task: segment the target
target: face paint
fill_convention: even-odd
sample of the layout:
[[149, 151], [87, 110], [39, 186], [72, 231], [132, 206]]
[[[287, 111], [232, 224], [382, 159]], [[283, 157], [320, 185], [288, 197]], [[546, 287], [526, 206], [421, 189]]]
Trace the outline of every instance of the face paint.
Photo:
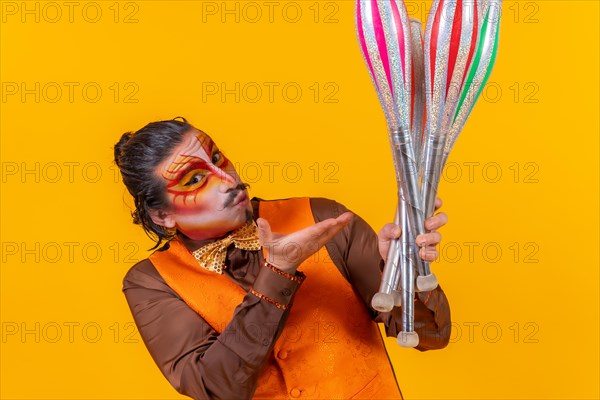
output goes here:
[[167, 187], [167, 196], [171, 205], [170, 214], [178, 230], [194, 240], [201, 240], [219, 237], [241, 226], [252, 218], [252, 209], [246, 189], [241, 186], [240, 179], [232, 164], [217, 147], [210, 137], [203, 132], [193, 129], [185, 136], [182, 144], [176, 148], [158, 168], [157, 173], [165, 180]]

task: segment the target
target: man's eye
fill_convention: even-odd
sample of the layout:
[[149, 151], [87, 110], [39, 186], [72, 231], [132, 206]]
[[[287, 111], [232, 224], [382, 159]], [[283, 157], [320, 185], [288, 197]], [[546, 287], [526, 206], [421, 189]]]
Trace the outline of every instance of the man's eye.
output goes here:
[[223, 158], [222, 154], [220, 151], [216, 151], [212, 156], [212, 160], [211, 160], [213, 164], [217, 165]]
[[184, 185], [185, 186], [191, 186], [196, 184], [202, 181], [203, 177], [203, 175], [199, 173], [195, 173]]

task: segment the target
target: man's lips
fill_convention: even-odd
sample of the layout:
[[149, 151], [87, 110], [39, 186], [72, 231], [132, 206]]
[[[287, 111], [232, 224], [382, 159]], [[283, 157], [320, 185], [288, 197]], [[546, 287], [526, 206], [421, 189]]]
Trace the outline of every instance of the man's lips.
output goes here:
[[247, 200], [248, 196], [246, 188], [247, 185], [243, 184], [244, 183], [239, 183], [236, 187], [229, 190], [227, 199], [222, 207], [224, 208], [236, 206], [238, 204]]

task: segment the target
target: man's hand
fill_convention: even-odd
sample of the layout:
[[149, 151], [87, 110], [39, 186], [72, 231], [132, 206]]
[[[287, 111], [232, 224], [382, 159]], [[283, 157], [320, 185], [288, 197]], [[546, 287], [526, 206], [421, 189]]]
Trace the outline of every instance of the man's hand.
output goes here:
[[[416, 240], [416, 244], [421, 247], [419, 253], [422, 259], [431, 262], [435, 261], [439, 256], [436, 246], [440, 243], [442, 238], [440, 233], [436, 231], [448, 222], [448, 217], [444, 212], [439, 212], [425, 221], [425, 228], [431, 232], [417, 236]], [[378, 237], [379, 251], [384, 261], [386, 261], [391, 240], [400, 237], [402, 232], [398, 225], [391, 223], [385, 225], [379, 232]], [[442, 201], [439, 197], [435, 199], [435, 212], [442, 206]]]
[[263, 218], [259, 218], [257, 221], [260, 243], [264, 246], [267, 252], [267, 262], [285, 272], [294, 274], [299, 265], [317, 251], [346, 226], [351, 220], [354, 215], [350, 212], [346, 212], [335, 218], [330, 218], [298, 231], [285, 235], [272, 232], [269, 223]]

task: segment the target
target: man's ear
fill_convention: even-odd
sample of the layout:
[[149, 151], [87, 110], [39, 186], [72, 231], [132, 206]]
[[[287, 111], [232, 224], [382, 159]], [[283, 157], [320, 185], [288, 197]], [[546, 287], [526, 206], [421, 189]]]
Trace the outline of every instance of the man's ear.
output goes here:
[[151, 218], [154, 223], [165, 227], [171, 229], [175, 227], [176, 225], [175, 221], [171, 212], [162, 210], [151, 209], [149, 212]]

